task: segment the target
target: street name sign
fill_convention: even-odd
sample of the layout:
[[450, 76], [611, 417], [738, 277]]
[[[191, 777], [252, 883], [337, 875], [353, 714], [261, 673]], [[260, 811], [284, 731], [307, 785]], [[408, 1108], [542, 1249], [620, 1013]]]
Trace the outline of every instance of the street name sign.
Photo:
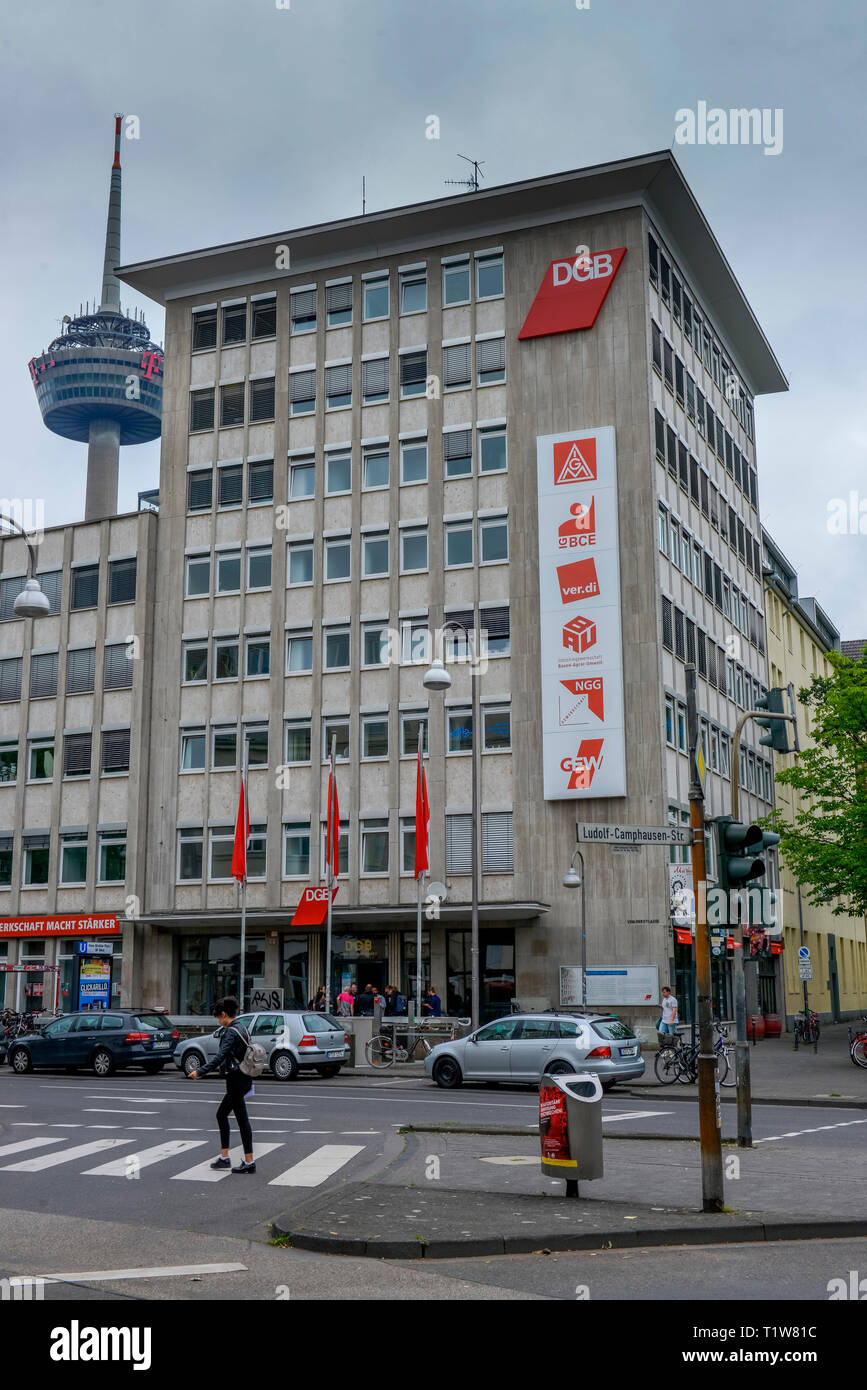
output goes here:
[[599, 843], [613, 846], [624, 845], [637, 846], [657, 844], [662, 845], [688, 845], [692, 843], [692, 828], [672, 826], [656, 827], [605, 823], [601, 824], [591, 824], [576, 822], [576, 838], [581, 843]]

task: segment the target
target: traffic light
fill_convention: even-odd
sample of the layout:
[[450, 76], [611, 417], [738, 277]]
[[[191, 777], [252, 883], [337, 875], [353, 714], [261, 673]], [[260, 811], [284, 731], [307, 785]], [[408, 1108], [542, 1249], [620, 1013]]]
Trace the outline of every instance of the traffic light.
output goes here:
[[[764, 727], [767, 731], [759, 740], [760, 745], [770, 747], [781, 753], [787, 753], [792, 751], [789, 741], [789, 719], [758, 718], [756, 722]], [[787, 694], [791, 715], [795, 714], [793, 689], [790, 684], [787, 689], [779, 687], [772, 688], [763, 696], [757, 697], [754, 703], [756, 708], [768, 711], [769, 715], [785, 713], [785, 701]], [[793, 723], [794, 750], [798, 751], [797, 724]]]
[[[780, 836], [757, 825], [737, 822], [730, 816], [716, 818], [718, 845], [718, 873], [719, 885], [726, 899], [728, 915], [724, 920], [731, 924], [737, 919], [745, 925], [753, 923], [776, 931], [776, 894], [763, 888], [754, 901], [749, 889], [752, 885], [757, 889], [762, 886], [755, 881], [763, 878], [766, 872], [765, 853], [779, 844]], [[730, 895], [742, 889], [747, 890], [742, 899], [732, 899]]]

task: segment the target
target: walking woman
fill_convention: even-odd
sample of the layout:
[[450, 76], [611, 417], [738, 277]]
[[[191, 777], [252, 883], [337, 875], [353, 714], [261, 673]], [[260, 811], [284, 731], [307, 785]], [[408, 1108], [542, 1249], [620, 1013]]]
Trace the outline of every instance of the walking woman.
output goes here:
[[214, 1060], [189, 1073], [190, 1079], [196, 1080], [213, 1071], [223, 1071], [226, 1081], [226, 1093], [216, 1113], [221, 1143], [221, 1155], [209, 1166], [213, 1169], [224, 1169], [232, 1167], [229, 1152], [230, 1131], [229, 1116], [234, 1113], [238, 1126], [243, 1147], [243, 1161], [231, 1170], [234, 1174], [254, 1174], [256, 1170], [251, 1126], [247, 1111], [245, 1098], [253, 1086], [252, 1078], [241, 1072], [240, 1066], [250, 1042], [250, 1036], [245, 1026], [236, 1022], [239, 1007], [237, 998], [229, 996], [215, 1003], [214, 1014], [223, 1030], [218, 1055]]

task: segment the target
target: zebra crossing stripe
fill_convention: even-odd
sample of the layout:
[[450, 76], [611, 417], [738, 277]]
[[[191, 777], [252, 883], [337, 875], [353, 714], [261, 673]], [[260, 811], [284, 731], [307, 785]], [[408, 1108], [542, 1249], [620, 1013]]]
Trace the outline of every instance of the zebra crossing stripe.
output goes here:
[[325, 1181], [355, 1156], [363, 1151], [364, 1146], [325, 1145], [317, 1149], [313, 1153], [270, 1181], [269, 1185], [283, 1185], [297, 1187], [313, 1187], [319, 1185]]
[[[96, 1140], [67, 1149], [9, 1165], [4, 1165], [1, 1171], [28, 1172], [36, 1172], [112, 1148], [134, 1142], [129, 1139], [110, 1138]], [[58, 1142], [53, 1140], [41, 1142]]]
[[[216, 1170], [211, 1169], [210, 1164], [213, 1160], [209, 1159], [193, 1167], [171, 1176], [175, 1180], [183, 1180], [201, 1182], [217, 1182], [228, 1176], [231, 1170], [227, 1168]], [[256, 1161], [273, 1150], [280, 1148], [282, 1144], [274, 1143], [260, 1144], [256, 1143], [254, 1151]], [[230, 1160], [233, 1165], [240, 1163], [243, 1156], [243, 1148], [239, 1146], [230, 1150]]]
[[0, 1146], [0, 1157], [44, 1146], [48, 1144], [56, 1144], [61, 1142], [63, 1136], [30, 1138]]
[[[129, 1177], [130, 1173], [207, 1143], [207, 1140], [174, 1140], [161, 1143], [150, 1148], [127, 1154], [117, 1159], [84, 1171], [84, 1175]], [[123, 1143], [134, 1142], [125, 1139]]]

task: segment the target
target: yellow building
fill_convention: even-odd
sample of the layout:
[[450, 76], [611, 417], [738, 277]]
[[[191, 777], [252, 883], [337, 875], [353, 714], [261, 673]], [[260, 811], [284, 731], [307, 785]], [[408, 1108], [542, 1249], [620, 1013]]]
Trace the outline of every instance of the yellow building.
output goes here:
[[[787, 867], [779, 868], [785, 948], [782, 959], [787, 1027], [791, 1026], [792, 1016], [804, 1007], [804, 983], [798, 977], [798, 948], [803, 944], [809, 947], [813, 978], [806, 982], [809, 1005], [825, 1021], [837, 1021], [867, 1013], [867, 920], [832, 913], [832, 905], [812, 905]], [[810, 710], [797, 700], [797, 690], [810, 684], [814, 675], [831, 675], [826, 652], [841, 648], [840, 635], [814, 598], [799, 598], [797, 573], [767, 532], [763, 531], [768, 666], [770, 687], [786, 687], [790, 682], [795, 690], [800, 748], [810, 745]], [[776, 803], [791, 820], [801, 808], [802, 795], [792, 787], [775, 784]], [[793, 764], [795, 755], [774, 753], [775, 772]]]

